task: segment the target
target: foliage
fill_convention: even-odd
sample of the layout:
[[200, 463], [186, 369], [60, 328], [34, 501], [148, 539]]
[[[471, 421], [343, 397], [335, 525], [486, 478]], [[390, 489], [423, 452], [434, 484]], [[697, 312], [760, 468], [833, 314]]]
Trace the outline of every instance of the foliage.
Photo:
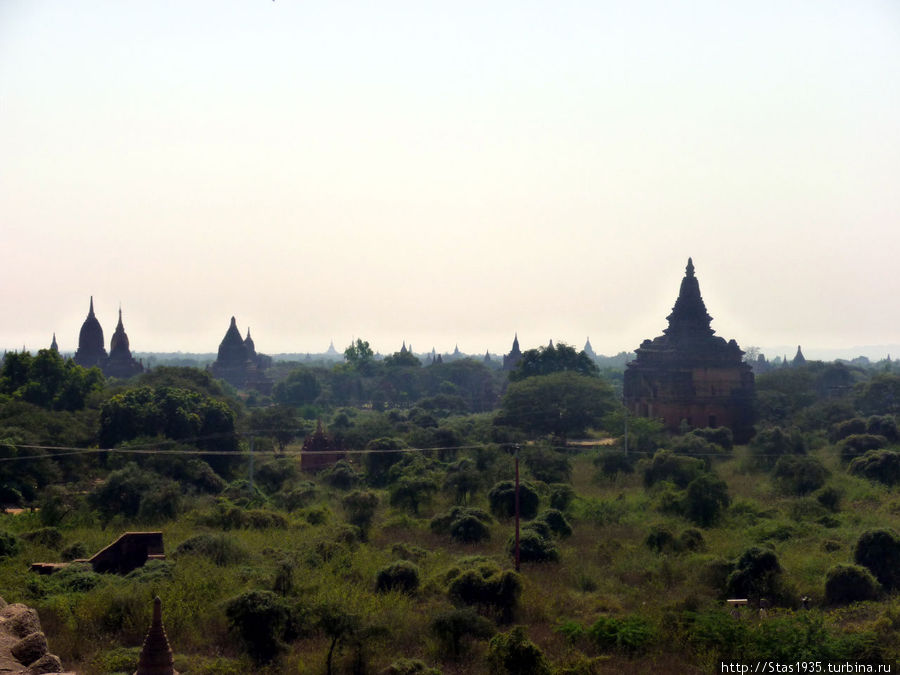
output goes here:
[[490, 539], [489, 525], [494, 521], [489, 514], [478, 508], [460, 507], [453, 507], [449, 512], [433, 517], [430, 522], [430, 531], [440, 534], [449, 534], [453, 540], [463, 543], [475, 543]]
[[710, 474], [703, 474], [694, 479], [687, 487], [684, 503], [685, 516], [698, 525], [707, 527], [717, 522], [719, 518], [730, 503], [727, 484], [723, 481]]
[[59, 549], [63, 541], [63, 534], [55, 527], [46, 527], [31, 531], [22, 534], [21, 537], [25, 541], [52, 549]]
[[576, 495], [572, 486], [565, 483], [556, 483], [550, 485], [550, 490], [549, 503], [551, 507], [560, 511], [564, 511], [570, 506]]
[[237, 450], [234, 412], [223, 402], [191, 390], [168, 386], [156, 388], [146, 386], [132, 389], [113, 396], [101, 406], [100, 442], [107, 447], [142, 436], [161, 436], [176, 440], [190, 440], [202, 448], [213, 450]]
[[806, 443], [800, 430], [795, 428], [784, 429], [778, 426], [764, 429], [758, 432], [750, 444], [751, 455], [758, 467], [770, 468], [774, 466], [780, 457], [787, 455], [799, 455], [806, 454], [807, 450]]
[[469, 569], [461, 572], [452, 579], [448, 591], [449, 598], [456, 604], [475, 607], [495, 618], [501, 623], [507, 623], [511, 621], [521, 594], [522, 586], [519, 574], [510, 570], [502, 571], [493, 565], [484, 565], [476, 569]]
[[101, 372], [96, 368], [86, 369], [78, 365], [72, 359], [66, 360], [57, 352], [49, 349], [42, 349], [33, 358], [29, 352], [6, 352], [0, 368], [0, 394], [8, 394], [14, 399], [21, 400], [46, 409], [74, 411], [84, 408], [88, 395], [101, 389], [104, 382]]
[[339, 489], [348, 490], [353, 488], [361, 482], [361, 477], [347, 461], [343, 460], [339, 460], [335, 464], [321, 472], [320, 479], [326, 484]]
[[770, 550], [757, 547], [752, 547], [744, 552], [737, 560], [734, 565], [734, 569], [728, 577], [726, 587], [729, 597], [738, 598], [749, 598], [755, 601], [766, 599], [773, 602], [779, 602], [785, 599], [782, 577], [783, 570], [774, 552]]
[[298, 407], [313, 403], [321, 392], [321, 385], [315, 374], [306, 368], [300, 368], [291, 372], [286, 379], [276, 384], [273, 389], [273, 398], [282, 405]]
[[865, 455], [853, 459], [848, 466], [849, 473], [891, 486], [900, 483], [900, 453], [890, 450], [868, 451]]
[[13, 534], [4, 531], [0, 531], [0, 559], [17, 555], [21, 548], [20, 540]]
[[411, 594], [418, 589], [420, 581], [420, 570], [414, 563], [404, 560], [393, 563], [379, 570], [376, 576], [376, 591], [385, 592], [393, 590]]
[[365, 540], [375, 514], [379, 501], [378, 497], [374, 492], [368, 491], [355, 491], [345, 496], [342, 500], [342, 504], [346, 513], [348, 521], [354, 526], [358, 527], [363, 538]]
[[838, 443], [838, 447], [841, 459], [844, 463], [848, 463], [854, 459], [862, 456], [869, 451], [883, 449], [887, 444], [887, 439], [882, 436], [878, 436], [870, 434], [854, 434], [845, 438]]
[[299, 418], [295, 408], [284, 405], [277, 405], [261, 408], [254, 408], [250, 415], [249, 422], [250, 430], [261, 437], [274, 439], [277, 444], [279, 451], [283, 452], [287, 444], [304, 433], [303, 424]]
[[435, 668], [430, 668], [422, 660], [401, 658], [391, 664], [381, 672], [381, 675], [441, 675], [441, 671]]
[[543, 445], [528, 446], [523, 453], [524, 463], [535, 479], [548, 483], [558, 483], [570, 481], [571, 473], [571, 463], [566, 455]]
[[[509, 518], [515, 516], [515, 483], [511, 481], [501, 481], [493, 486], [488, 495], [491, 513], [498, 518]], [[534, 518], [537, 514], [540, 499], [534, 486], [527, 482], [520, 482], [519, 489], [519, 505], [520, 517], [527, 520]]]
[[600, 651], [614, 650], [634, 654], [646, 650], [649, 645], [655, 638], [656, 632], [653, 626], [646, 620], [640, 617], [633, 616], [622, 619], [611, 617], [601, 617], [587, 629], [587, 635]]
[[551, 670], [543, 653], [535, 644], [527, 639], [523, 626], [516, 626], [511, 631], [495, 635], [490, 641], [488, 655], [488, 664], [490, 675], [550, 675]]
[[459, 659], [465, 651], [465, 638], [487, 638], [492, 636], [495, 631], [493, 624], [488, 620], [478, 614], [471, 607], [462, 607], [442, 611], [435, 615], [430, 624], [430, 629], [440, 643], [442, 652], [453, 659]]
[[592, 360], [584, 351], [576, 352], [574, 348], [564, 343], [559, 343], [555, 346], [551, 345], [525, 351], [515, 369], [509, 373], [509, 382], [517, 382], [530, 377], [543, 376], [560, 372], [570, 372], [585, 376], [599, 377], [599, 370]]
[[773, 474], [781, 489], [790, 494], [801, 496], [808, 494], [820, 488], [825, 484], [828, 474], [827, 470], [818, 459], [806, 456], [789, 455], [780, 457], [775, 465]]
[[641, 462], [644, 467], [643, 474], [645, 486], [649, 487], [661, 481], [671, 481], [676, 485], [683, 488], [706, 471], [706, 464], [700, 459], [676, 455], [666, 450], [660, 450], [654, 454], [652, 460]]
[[692, 430], [689, 434], [703, 439], [722, 448], [727, 451], [733, 450], [733, 432], [727, 427], [716, 427], [714, 428], [700, 428]]
[[456, 504], [466, 504], [474, 493], [478, 490], [482, 483], [482, 477], [474, 461], [468, 458], [463, 458], [448, 467], [443, 484], [443, 490], [452, 494]]
[[545, 510], [538, 515], [537, 520], [546, 524], [555, 535], [562, 537], [567, 537], [572, 534], [572, 530], [571, 526], [563, 513], [557, 509], [551, 508]]
[[420, 505], [429, 501], [431, 497], [438, 489], [437, 479], [432, 475], [426, 474], [403, 475], [390, 486], [390, 505], [408, 509], [413, 515], [418, 515]]
[[878, 583], [867, 568], [857, 565], [840, 564], [833, 567], [828, 571], [825, 586], [825, 602], [830, 605], [842, 605], [860, 601], [873, 600], [877, 599], [881, 593]]
[[403, 452], [391, 452], [404, 448], [405, 444], [401, 439], [386, 437], [371, 440], [365, 447], [369, 452], [365, 456], [365, 463], [367, 474], [367, 481], [371, 486], [380, 487], [387, 484], [391, 467], [403, 458]]
[[[525, 562], [556, 562], [559, 558], [559, 551], [548, 535], [539, 531], [530, 524], [520, 531], [520, 561]], [[513, 558], [515, 549], [515, 539], [514, 535], [508, 539], [506, 549], [508, 555]]]
[[123, 469], [111, 472], [104, 483], [96, 488], [88, 496], [89, 503], [107, 521], [118, 515], [133, 517], [139, 516], [144, 520], [170, 519], [176, 516], [180, 508], [181, 490], [177, 483], [152, 472], [142, 470], [133, 463], [129, 463]]
[[344, 350], [344, 357], [347, 363], [354, 369], [365, 372], [369, 370], [374, 357], [374, 353], [367, 341], [358, 339]]
[[254, 590], [242, 594], [232, 599], [226, 606], [226, 615], [230, 625], [238, 634], [244, 643], [248, 652], [257, 663], [262, 664], [272, 661], [284, 648], [282, 641], [289, 614], [288, 609], [283, 599], [271, 591]]
[[886, 590], [891, 591], [900, 588], [900, 539], [894, 531], [889, 529], [880, 529], [865, 531], [858, 540], [855, 548], [854, 557], [855, 562], [868, 568]]
[[181, 543], [175, 550], [173, 556], [176, 560], [185, 555], [194, 555], [202, 557], [220, 567], [228, 566], [245, 561], [248, 556], [233, 537], [224, 534], [202, 533], [193, 536]]
[[900, 376], [886, 373], [876, 375], [863, 384], [859, 385], [855, 393], [855, 402], [858, 409], [865, 415], [894, 415], [900, 413]]
[[501, 409], [496, 419], [496, 424], [514, 427], [530, 433], [549, 434], [562, 438], [583, 432], [590, 427], [599, 426], [605, 414], [613, 408], [614, 398], [612, 387], [603, 379], [570, 372], [556, 372], [551, 374], [533, 376], [510, 384], [503, 399]]

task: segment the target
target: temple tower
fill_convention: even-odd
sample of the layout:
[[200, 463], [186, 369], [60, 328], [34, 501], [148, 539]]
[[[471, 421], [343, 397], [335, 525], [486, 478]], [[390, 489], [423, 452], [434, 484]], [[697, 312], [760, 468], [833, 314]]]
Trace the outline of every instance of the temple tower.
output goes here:
[[508, 371], [513, 370], [523, 358], [523, 354], [520, 350], [516, 332], [512, 346], [511, 351], [503, 357], [503, 370]]
[[111, 341], [109, 357], [103, 369], [105, 375], [124, 379], [143, 372], [143, 366], [133, 358], [130, 349], [129, 340], [124, 328], [122, 318], [122, 311], [120, 306], [118, 322]]
[[180, 675], [174, 668], [174, 658], [162, 621], [161, 599], [156, 596], [154, 603], [152, 622], [143, 644], [139, 659], [138, 667], [134, 675]]
[[678, 430], [684, 421], [690, 427], [708, 427], [727, 426], [731, 429], [737, 442], [745, 442], [752, 434], [754, 387], [754, 377], [751, 367], [742, 360], [743, 353], [736, 342], [715, 336], [710, 324], [712, 317], [708, 314], [701, 295], [693, 264], [689, 258], [678, 296], [672, 311], [667, 318], [668, 326], [658, 338], [644, 340], [636, 351], [636, 359], [627, 364], [624, 380], [624, 397], [627, 408], [633, 415], [661, 419], [669, 430]]
[[77, 364], [86, 368], [97, 366], [102, 368], [105, 364], [107, 355], [104, 345], [104, 340], [102, 328], [94, 313], [93, 300], [91, 295], [89, 312], [80, 330], [78, 346], [74, 359]]

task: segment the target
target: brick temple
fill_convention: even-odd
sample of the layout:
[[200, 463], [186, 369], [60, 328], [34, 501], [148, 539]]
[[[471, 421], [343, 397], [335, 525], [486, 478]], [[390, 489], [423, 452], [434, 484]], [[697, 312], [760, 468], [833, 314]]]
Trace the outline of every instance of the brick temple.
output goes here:
[[716, 336], [710, 325], [712, 318], [707, 312], [694, 271], [693, 262], [689, 258], [679, 294], [662, 335], [652, 340], [644, 340], [636, 351], [636, 359], [628, 363], [624, 377], [624, 399], [630, 414], [661, 419], [668, 430], [677, 431], [685, 424], [689, 427], [730, 427], [737, 443], [746, 442], [753, 434], [754, 377], [751, 367], [742, 361], [743, 352], [735, 341]]

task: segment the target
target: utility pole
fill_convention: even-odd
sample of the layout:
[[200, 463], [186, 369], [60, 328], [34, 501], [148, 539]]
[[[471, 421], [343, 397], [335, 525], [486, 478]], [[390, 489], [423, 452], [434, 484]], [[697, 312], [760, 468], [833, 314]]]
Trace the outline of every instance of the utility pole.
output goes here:
[[626, 405], [624, 415], [624, 451], [627, 456], [628, 453], [628, 409]]
[[520, 572], [520, 496], [519, 489], [520, 485], [519, 480], [519, 447], [517, 444], [515, 447], [515, 568], [516, 572]]

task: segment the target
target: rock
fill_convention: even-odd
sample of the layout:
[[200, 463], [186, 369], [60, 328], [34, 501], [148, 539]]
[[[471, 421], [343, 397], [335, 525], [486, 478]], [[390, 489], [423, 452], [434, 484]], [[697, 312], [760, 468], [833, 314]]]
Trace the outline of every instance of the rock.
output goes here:
[[0, 612], [0, 626], [4, 631], [17, 637], [22, 638], [41, 630], [40, 621], [37, 612], [33, 609], [19, 603], [5, 606]]
[[0, 610], [1, 610], [6, 607], [8, 603], [1, 597], [0, 598]]
[[10, 651], [13, 657], [26, 666], [38, 661], [41, 657], [48, 653], [48, 645], [44, 633], [40, 632], [34, 632], [23, 638], [11, 646]]
[[31, 664], [23, 673], [23, 675], [41, 675], [49, 673], [58, 673], [62, 671], [62, 665], [59, 657], [51, 654], [46, 654], [37, 661]]

